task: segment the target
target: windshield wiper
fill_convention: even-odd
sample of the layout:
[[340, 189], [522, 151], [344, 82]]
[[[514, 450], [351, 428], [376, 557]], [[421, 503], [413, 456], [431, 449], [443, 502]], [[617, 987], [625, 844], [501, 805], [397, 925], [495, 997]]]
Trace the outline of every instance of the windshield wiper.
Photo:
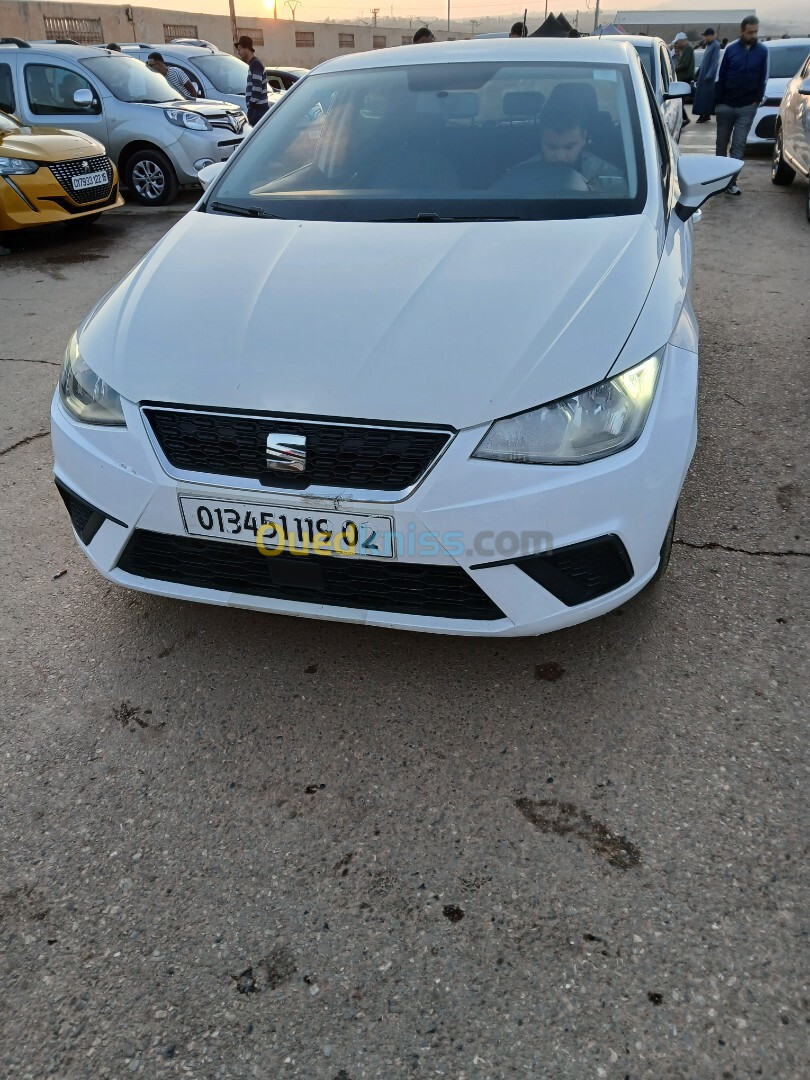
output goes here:
[[384, 223], [406, 223], [410, 222], [425, 223], [483, 222], [506, 221], [522, 220], [516, 216], [443, 216], [433, 213], [419, 213], [413, 216], [397, 218], [379, 219]]
[[211, 204], [211, 209], [224, 213], [254, 218], [258, 218], [286, 220], [279, 215], [273, 214], [266, 211], [259, 207], [245, 207], [234, 204], [226, 203], [217, 201]]

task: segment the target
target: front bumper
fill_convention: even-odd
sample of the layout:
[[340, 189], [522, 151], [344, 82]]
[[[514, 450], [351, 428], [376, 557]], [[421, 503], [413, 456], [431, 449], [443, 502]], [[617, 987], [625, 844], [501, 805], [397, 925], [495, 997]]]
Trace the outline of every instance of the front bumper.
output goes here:
[[179, 139], [168, 149], [180, 184], [198, 184], [198, 170], [194, 164], [202, 159], [209, 159], [213, 162], [225, 162], [252, 129], [247, 124], [240, 133], [235, 132], [227, 128], [215, 128], [210, 131], [199, 131], [184, 129]]
[[[177, 598], [286, 614], [441, 633], [514, 636], [540, 634], [587, 620], [619, 606], [644, 587], [658, 567], [659, 553], [696, 444], [697, 355], [668, 345], [655, 400], [641, 439], [628, 450], [592, 464], [573, 467], [529, 466], [470, 459], [487, 426], [459, 431], [434, 468], [402, 501], [380, 502], [340, 496], [340, 512], [393, 517], [401, 541], [394, 566], [361, 569], [358, 560], [332, 555], [288, 556], [298, 565], [305, 561], [318, 577], [322, 591], [315, 603], [295, 596], [276, 575], [280, 563], [260, 555], [250, 546], [215, 540], [195, 541], [186, 533], [178, 502], [180, 492], [223, 502], [257, 497], [235, 481], [215, 485], [174, 478], [160, 465], [138, 406], [124, 402], [127, 429], [95, 428], [77, 423], [65, 412], [57, 392], [51, 408], [56, 480], [81, 504], [72, 514], [75, 531], [93, 565], [110, 581], [143, 591]], [[620, 583], [597, 595], [557, 588], [559, 573], [567, 574], [582, 552], [592, 562], [597, 550], [604, 582]], [[299, 496], [308, 513], [337, 510], [336, 499]], [[437, 539], [428, 552], [406, 539], [427, 534]], [[266, 503], [291, 502], [291, 493], [267, 490]], [[551, 571], [529, 557], [549, 553], [557, 561]], [[439, 590], [443, 603], [432, 603]]]
[[746, 145], [761, 145], [772, 144], [775, 140], [775, 133], [776, 123], [779, 113], [779, 104], [761, 106], [757, 111], [746, 141]]
[[105, 190], [104, 197], [97, 201], [77, 202], [59, 182], [47, 166], [41, 166], [36, 173], [0, 177], [0, 232], [75, 220], [123, 205], [119, 189], [117, 173], [114, 173], [112, 187], [108, 195]]

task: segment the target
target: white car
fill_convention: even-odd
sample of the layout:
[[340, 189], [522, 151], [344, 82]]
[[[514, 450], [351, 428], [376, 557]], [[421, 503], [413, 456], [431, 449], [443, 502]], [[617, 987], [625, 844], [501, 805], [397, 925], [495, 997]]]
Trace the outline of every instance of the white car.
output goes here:
[[774, 142], [776, 122], [782, 100], [789, 82], [803, 66], [810, 53], [810, 37], [768, 41], [763, 43], [769, 52], [769, 69], [765, 97], [756, 114], [747, 139], [747, 145], [768, 144]]
[[[542, 40], [473, 41], [380, 51], [332, 60], [299, 82], [224, 168], [207, 167], [205, 197], [100, 301], [71, 338], [51, 410], [55, 474], [79, 541], [95, 568], [119, 585], [175, 598], [373, 625], [458, 634], [532, 635], [591, 619], [625, 602], [665, 568], [677, 504], [696, 441], [698, 330], [689, 296], [693, 214], [707, 198], [725, 189], [743, 165], [739, 160], [692, 155], [674, 162], [672, 144], [631, 45]], [[610, 159], [583, 146], [582, 128], [593, 84], [614, 129]], [[546, 103], [536, 124], [515, 119], [541, 98]], [[325, 115], [306, 120], [319, 102]]]
[[[778, 185], [790, 185], [798, 174], [810, 181], [810, 55], [799, 73], [789, 82], [777, 116], [772, 173], [772, 181]], [[807, 217], [810, 222], [810, 186], [808, 190]]]

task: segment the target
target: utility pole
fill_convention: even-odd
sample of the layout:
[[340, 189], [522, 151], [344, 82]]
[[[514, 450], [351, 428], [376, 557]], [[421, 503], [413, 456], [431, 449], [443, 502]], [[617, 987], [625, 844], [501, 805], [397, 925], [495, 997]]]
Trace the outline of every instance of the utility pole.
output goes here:
[[449, 34], [450, 28], [450, 0], [447, 0], [447, 30]]
[[379, 8], [371, 8], [371, 12], [373, 19], [372, 25], [376, 28], [378, 24], [377, 19], [379, 13], [381, 9]]
[[234, 0], [229, 0], [231, 31], [232, 42], [234, 46], [238, 39], [237, 24], [235, 10]]
[[295, 22], [295, 15], [297, 7], [300, 5], [300, 0], [284, 0], [286, 6], [290, 9], [292, 17], [292, 21]]
[[478, 25], [480, 25], [480, 20], [472, 19], [471, 22], [471, 33], [474, 38], [475, 35], [475, 31]]
[[595, 31], [599, 28], [600, 8], [600, 0], [596, 0], [595, 6], [594, 19], [594, 23], [593, 30]]

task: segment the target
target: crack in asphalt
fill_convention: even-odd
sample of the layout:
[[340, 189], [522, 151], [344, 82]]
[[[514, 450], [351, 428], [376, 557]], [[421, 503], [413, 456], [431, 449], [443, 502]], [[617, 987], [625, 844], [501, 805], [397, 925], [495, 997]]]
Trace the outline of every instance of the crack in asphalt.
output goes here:
[[57, 361], [52, 361], [33, 359], [14, 357], [0, 357], [0, 362], [35, 363], [61, 367], [61, 363]]
[[0, 457], [2, 457], [14, 450], [20, 447], [47, 436], [51, 433], [49, 431], [45, 431], [28, 436], [9, 446], [4, 449], [0, 450]]
[[810, 552], [806, 552], [790, 550], [783, 551], [742, 549], [715, 542], [696, 543], [683, 539], [674, 539], [673, 544], [685, 546], [695, 550], [719, 550], [731, 553], [743, 554], [755, 557], [789, 557], [810, 558]]

